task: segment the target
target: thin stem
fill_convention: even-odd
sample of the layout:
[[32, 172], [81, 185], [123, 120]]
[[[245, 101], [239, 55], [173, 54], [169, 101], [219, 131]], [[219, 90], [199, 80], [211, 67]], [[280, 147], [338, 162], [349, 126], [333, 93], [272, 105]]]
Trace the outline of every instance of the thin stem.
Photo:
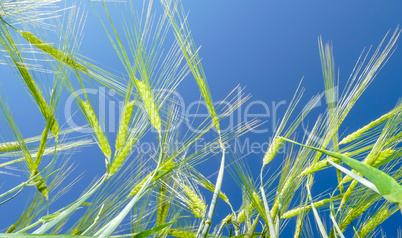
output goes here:
[[29, 230], [45, 222], [44, 220], [40, 219], [38, 221], [18, 231], [17, 233], [24, 233]]
[[12, 193], [29, 185], [29, 183], [33, 182], [39, 174], [39, 173], [37, 174], [25, 182], [24, 182], [17, 186], [0, 195], [0, 199], [1, 199], [6, 196]]
[[[267, 200], [266, 199], [265, 191], [263, 187], [263, 185], [261, 185], [260, 188], [261, 195], [263, 200], [264, 206], [266, 212], [266, 216], [268, 221], [269, 230], [271, 238], [277, 238], [277, 233], [271, 216], [270, 211]], [[279, 221], [280, 220], [276, 221], [279, 222]]]
[[96, 218], [95, 218], [93, 223], [80, 235], [84, 235], [92, 229], [96, 224], [99, 218], [104, 206], [104, 205], [103, 203], [98, 213]]
[[226, 224], [224, 223], [222, 223], [219, 227], [215, 235], [215, 238], [219, 238], [221, 233], [222, 233], [222, 231]]
[[202, 229], [202, 232], [200, 236], [197, 233], [197, 237], [201, 237], [206, 238], [208, 233], [211, 226], [212, 220], [216, 206], [218, 198], [218, 196], [220, 192], [223, 179], [225, 164], [225, 149], [222, 145], [221, 147], [222, 151], [222, 156], [221, 163], [219, 171], [214, 193], [212, 199], [207, 215], [206, 220]]
[[157, 166], [154, 173], [149, 177], [145, 183], [138, 192], [118, 215], [99, 231], [94, 235], [100, 237], [98, 238], [103, 238], [110, 237], [111, 235], [124, 219], [134, 206], [146, 193], [145, 191], [149, 188], [149, 186], [153, 180], [157, 173], [161, 164], [163, 152], [162, 149], [162, 143], [161, 134], [159, 133], [160, 152], [159, 155]]
[[44, 224], [38, 229], [33, 232], [33, 234], [42, 234], [46, 232], [54, 226], [74, 212], [80, 206], [92, 195], [97, 191], [106, 180], [107, 175], [103, 175], [97, 183], [87, 192], [82, 196], [75, 202], [67, 206], [66, 210], [62, 211], [61, 210], [59, 215], [49, 222]]

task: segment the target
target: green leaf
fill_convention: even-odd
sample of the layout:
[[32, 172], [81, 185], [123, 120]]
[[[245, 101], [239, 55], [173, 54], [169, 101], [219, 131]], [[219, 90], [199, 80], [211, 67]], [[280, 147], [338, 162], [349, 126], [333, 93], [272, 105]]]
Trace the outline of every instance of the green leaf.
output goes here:
[[349, 170], [331, 161], [328, 161], [330, 164], [339, 170], [343, 172], [355, 180], [359, 182], [365, 186], [369, 188], [375, 192], [379, 194], [381, 194], [380, 193], [375, 185], [369, 181], [363, 178], [357, 174], [352, 171]]
[[255, 232], [255, 230], [258, 224], [259, 216], [258, 214], [254, 221], [252, 225], [249, 229], [244, 237], [247, 238], [252, 238]]
[[338, 159], [367, 178], [371, 182], [375, 185], [382, 196], [387, 200], [392, 203], [397, 203], [401, 208], [402, 204], [402, 186], [393, 178], [380, 170], [351, 158], [342, 154], [335, 152], [330, 151], [301, 144], [291, 140], [284, 138], [283, 139], [292, 143], [312, 149], [318, 151], [327, 155]]
[[327, 232], [319, 215], [317, 210], [314, 205], [313, 200], [310, 189], [310, 187], [312, 184], [312, 177], [310, 174], [309, 179], [306, 185], [307, 190], [309, 199], [311, 203], [311, 209], [312, 207], [314, 217], [320, 232], [323, 238], [328, 238], [328, 236]]

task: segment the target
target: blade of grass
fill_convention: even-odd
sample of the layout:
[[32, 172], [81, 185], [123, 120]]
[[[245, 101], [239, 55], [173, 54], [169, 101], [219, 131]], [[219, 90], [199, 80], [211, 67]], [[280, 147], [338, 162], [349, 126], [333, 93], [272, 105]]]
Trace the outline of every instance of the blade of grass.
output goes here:
[[369, 179], [375, 186], [383, 197], [390, 202], [398, 204], [400, 207], [402, 213], [402, 186], [393, 178], [380, 170], [366, 164], [360, 162], [342, 154], [326, 150], [304, 145], [298, 143], [288, 139], [284, 138], [283, 139], [292, 143], [312, 149], [320, 152], [332, 157], [339, 159], [343, 162]]
[[217, 202], [221, 188], [225, 167], [225, 151], [223, 147], [222, 150], [222, 154], [221, 163], [218, 175], [214, 193], [209, 207], [208, 213], [207, 213], [205, 221], [203, 225], [202, 232], [198, 235], [197, 233], [197, 237], [200, 237], [206, 238], [208, 234], [210, 228], [212, 224], [212, 218], [214, 214], [216, 208]]
[[317, 211], [314, 205], [313, 200], [311, 193], [310, 188], [312, 182], [312, 178], [310, 174], [310, 179], [309, 177], [310, 182], [307, 182], [306, 186], [308, 194], [308, 196], [310, 200], [311, 204], [311, 208], [312, 208], [316, 223], [317, 223], [319, 230], [323, 238], [328, 238], [328, 233], [327, 233], [325, 228]]
[[57, 213], [59, 213], [55, 218], [48, 222], [44, 224], [39, 228], [32, 233], [34, 234], [42, 234], [46, 232], [52, 228], [60, 222], [66, 218], [74, 212], [94, 193], [100, 188], [105, 181], [106, 179], [106, 175], [104, 175], [83, 195], [78, 199], [74, 202], [64, 208], [59, 210]]
[[[269, 231], [272, 238], [276, 238], [278, 234], [278, 230], [277, 232], [276, 229], [274, 225], [273, 220], [271, 216], [271, 214], [268, 203], [266, 199], [265, 191], [262, 185], [260, 188], [262, 199], [263, 199], [264, 207], [266, 214], [266, 215], [268, 222]], [[278, 220], [277, 222], [279, 222]]]
[[252, 225], [247, 232], [244, 237], [245, 238], [252, 238], [254, 235], [257, 225], [258, 225], [259, 216], [258, 214], [254, 221]]
[[161, 147], [162, 140], [160, 135], [159, 137], [160, 148], [159, 157], [157, 162], [157, 166], [154, 173], [149, 177], [141, 188], [138, 192], [130, 201], [120, 213], [101, 229], [96, 233], [95, 232], [95, 236], [99, 236], [99, 238], [105, 238], [111, 236], [112, 234], [115, 230], [120, 224], [131, 210], [137, 203], [146, 193], [146, 192], [149, 188], [149, 186], [153, 180], [156, 175], [156, 171], [158, 171], [161, 164], [162, 156], [163, 155], [162, 150], [162, 145]]
[[374, 184], [358, 175], [347, 169], [331, 161], [328, 161], [330, 164], [339, 170], [343, 172], [351, 177], [368, 188], [375, 192], [379, 194], [381, 194], [377, 188]]

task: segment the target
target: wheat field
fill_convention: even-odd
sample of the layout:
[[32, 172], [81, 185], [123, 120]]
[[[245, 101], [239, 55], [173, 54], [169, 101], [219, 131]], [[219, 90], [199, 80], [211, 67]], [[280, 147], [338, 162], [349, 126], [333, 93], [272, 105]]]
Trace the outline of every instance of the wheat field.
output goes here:
[[[257, 119], [236, 122], [229, 131], [224, 129], [229, 119], [251, 96], [236, 97], [244, 92], [229, 87], [227, 98], [219, 98], [212, 94], [203, 65], [207, 60], [200, 56], [201, 49], [191, 31], [186, 3], [179, 0], [119, 1], [115, 3], [95, 1], [87, 5], [76, 1], [53, 0], [19, 1], [5, 0], [0, 2], [0, 28], [1, 70], [12, 72], [12, 78], [0, 80], [0, 211], [13, 211], [8, 224], [0, 224], [0, 237], [176, 237], [180, 238], [233, 237], [322, 237], [385, 237], [381, 224], [387, 220], [400, 221], [402, 210], [402, 105], [400, 101], [378, 118], [371, 118], [369, 123], [359, 123], [360, 129], [346, 131], [349, 113], [358, 112], [359, 100], [387, 62], [392, 60], [401, 31], [400, 27], [390, 30], [376, 46], [364, 50], [341, 85], [331, 42], [318, 38], [318, 48], [324, 87], [317, 95], [308, 95], [302, 81], [294, 81], [297, 88], [267, 143], [267, 147], [257, 160], [247, 160], [247, 155], [229, 148], [236, 140], [265, 124]], [[118, 70], [103, 64], [98, 59], [87, 57], [81, 45], [86, 32], [87, 11], [92, 11], [107, 43], [97, 53], [102, 55], [112, 51], [117, 60]], [[196, 95], [206, 111], [197, 110], [200, 120], [186, 120], [176, 96], [184, 80], [192, 82], [191, 94]], [[20, 96], [25, 108], [18, 108], [9, 98], [6, 80], [13, 80], [25, 94]], [[110, 116], [101, 113], [100, 105], [118, 101], [116, 131], [109, 131]], [[41, 123], [27, 127], [20, 124], [21, 109], [25, 118], [38, 118]], [[237, 195], [233, 196], [232, 188], [226, 188], [229, 177], [237, 186]], [[206, 160], [214, 169], [214, 176], [204, 173]], [[322, 181], [323, 173], [336, 177], [336, 181]], [[321, 100], [329, 101], [317, 114], [317, 106]], [[400, 223], [394, 225], [394, 233], [401, 237]], [[82, 122], [83, 126], [72, 128], [73, 119]], [[33, 137], [27, 128], [37, 129], [41, 132]], [[251, 162], [258, 167], [259, 173], [250, 172]], [[200, 148], [197, 143], [202, 139], [209, 142]], [[325, 189], [318, 189], [316, 183], [325, 183]], [[67, 104], [73, 112], [66, 117]], [[152, 145], [145, 151], [140, 150], [145, 144]], [[0, 217], [7, 219], [7, 212], [1, 212]], [[92, 173], [98, 168], [103, 169], [101, 174]], [[303, 133], [308, 120], [308, 133]], [[76, 158], [86, 159], [85, 163]]]

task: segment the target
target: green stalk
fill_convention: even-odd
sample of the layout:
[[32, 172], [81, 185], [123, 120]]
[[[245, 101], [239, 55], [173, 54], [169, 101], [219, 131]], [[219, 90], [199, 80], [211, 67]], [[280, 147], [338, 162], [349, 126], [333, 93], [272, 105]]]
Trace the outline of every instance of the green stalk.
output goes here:
[[334, 227], [340, 237], [341, 238], [345, 238], [345, 237], [339, 227], [333, 215], [331, 213], [330, 218], [332, 221], [334, 225]]
[[312, 208], [315, 219], [317, 224], [319, 228], [319, 230], [323, 238], [328, 238], [328, 235], [322, 222], [319, 216], [318, 212], [315, 207], [314, 205], [312, 196], [310, 190], [309, 185], [306, 185], [307, 190], [308, 192], [308, 196], [310, 200], [311, 204], [311, 208]]
[[101, 230], [101, 234], [96, 233], [95, 236], [97, 236], [100, 238], [105, 238], [110, 236], [120, 224], [127, 215], [138, 201], [140, 200], [145, 193], [144, 193], [151, 181], [153, 177], [152, 175], [147, 181], [145, 185], [141, 189], [139, 193], [131, 199], [131, 200], [126, 206], [112, 221], [107, 224], [107, 226], [102, 229]]
[[[268, 225], [271, 238], [277, 238], [277, 232], [274, 225], [271, 215], [271, 214], [268, 203], [266, 199], [265, 191], [262, 185], [260, 188], [260, 190], [263, 201], [266, 214], [267, 219], [268, 221]], [[279, 221], [280, 220], [276, 221], [279, 222]], [[261, 178], [262, 180], [262, 177]], [[279, 231], [278, 232], [279, 234]]]
[[163, 152], [162, 154], [161, 136], [159, 133], [159, 137], [161, 152], [160, 150], [157, 166], [154, 173], [149, 177], [145, 183], [138, 192], [118, 215], [100, 230], [96, 233], [95, 232], [95, 236], [99, 236], [97, 237], [102, 238], [110, 237], [111, 235], [116, 229], [136, 204], [142, 197], [143, 196], [156, 175], [159, 168], [161, 164], [162, 158]]
[[206, 217], [204, 215], [201, 220], [200, 224], [197, 230], [196, 237], [200, 234], [203, 228], [203, 225], [205, 221]]
[[[62, 209], [58, 211], [60, 214], [50, 221], [46, 223], [32, 233], [35, 234], [42, 234], [46, 232], [59, 223], [75, 211], [94, 193], [101, 187], [106, 180], [107, 175], [103, 175], [98, 181], [98, 182], [93, 185], [89, 190], [76, 201]], [[64, 211], [62, 210], [65, 209]]]
[[247, 232], [244, 237], [245, 238], [252, 238], [254, 235], [256, 228], [257, 224], [258, 225], [259, 216], [258, 214], [254, 221], [252, 225]]
[[219, 238], [225, 225], [227, 224], [223, 223], [222, 223], [219, 227], [215, 235], [215, 238]]
[[0, 199], [1, 199], [18, 190], [30, 185], [36, 178], [39, 174], [40, 173], [36, 174], [36, 175], [32, 177], [28, 180], [15, 187], [0, 195]]
[[223, 178], [225, 166], [225, 151], [224, 147], [221, 146], [222, 150], [222, 156], [221, 163], [215, 188], [215, 189], [211, 202], [211, 204], [208, 211], [205, 222], [200, 226], [203, 226], [200, 236], [198, 233], [196, 237], [201, 237], [206, 238], [208, 234], [212, 222], [212, 218], [214, 214], [219, 194], [221, 189]]
[[96, 224], [99, 218], [104, 207], [104, 203], [99, 210], [99, 211], [93, 222], [85, 231], [80, 234], [83, 235], [84, 235], [92, 229]]

